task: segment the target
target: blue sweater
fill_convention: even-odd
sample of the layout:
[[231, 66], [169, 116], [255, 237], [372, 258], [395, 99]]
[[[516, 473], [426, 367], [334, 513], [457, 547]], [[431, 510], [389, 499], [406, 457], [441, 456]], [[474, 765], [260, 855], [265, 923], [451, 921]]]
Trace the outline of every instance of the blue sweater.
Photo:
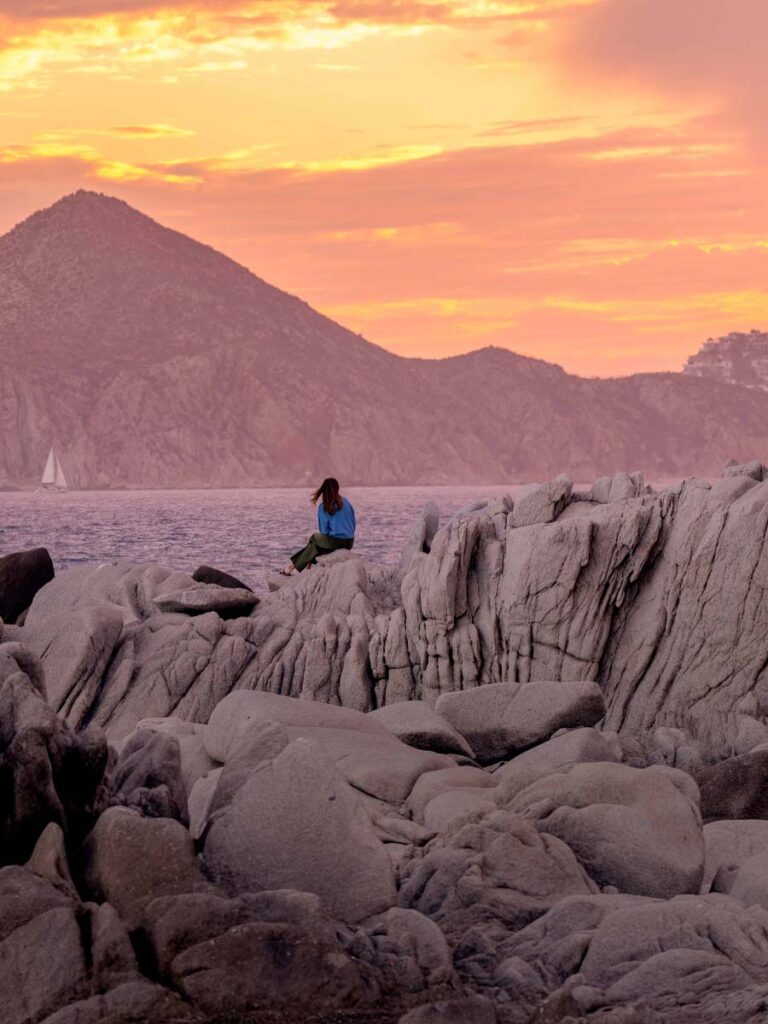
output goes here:
[[354, 509], [348, 498], [342, 498], [342, 508], [331, 515], [327, 514], [321, 501], [318, 507], [318, 527], [320, 532], [326, 535], [340, 539], [351, 539], [355, 537], [356, 521]]

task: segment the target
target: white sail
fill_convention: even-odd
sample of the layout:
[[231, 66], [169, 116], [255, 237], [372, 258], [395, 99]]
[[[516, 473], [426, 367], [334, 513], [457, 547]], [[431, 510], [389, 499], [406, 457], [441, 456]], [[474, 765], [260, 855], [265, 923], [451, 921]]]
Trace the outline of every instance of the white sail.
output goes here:
[[61, 489], [67, 489], [68, 486], [65, 475], [58, 456], [55, 456], [55, 462], [56, 466], [54, 483], [56, 488]]
[[67, 480], [60, 461], [53, 445], [49, 452], [42, 478], [42, 488], [49, 489], [63, 490], [68, 489]]
[[56, 481], [56, 473], [57, 459], [53, 447], [51, 447], [42, 477], [42, 484], [50, 486], [55, 485]]

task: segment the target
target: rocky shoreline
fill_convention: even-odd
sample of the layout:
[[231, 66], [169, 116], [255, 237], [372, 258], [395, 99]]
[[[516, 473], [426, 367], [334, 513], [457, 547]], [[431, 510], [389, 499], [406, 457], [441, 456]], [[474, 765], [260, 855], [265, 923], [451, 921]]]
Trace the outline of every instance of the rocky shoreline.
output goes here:
[[257, 1021], [443, 1024], [755, 1024], [768, 1019], [768, 603], [768, 469], [730, 465], [717, 483], [691, 480], [656, 494], [635, 473], [602, 479], [580, 494], [565, 477], [464, 510], [439, 531], [437, 508], [426, 506], [397, 566], [371, 566], [351, 551], [325, 557], [315, 569], [257, 596], [226, 574], [204, 567], [193, 574], [121, 563], [70, 570], [57, 577], [44, 550], [0, 558], [0, 944], [0, 984], [7, 1024], [65, 1024]]

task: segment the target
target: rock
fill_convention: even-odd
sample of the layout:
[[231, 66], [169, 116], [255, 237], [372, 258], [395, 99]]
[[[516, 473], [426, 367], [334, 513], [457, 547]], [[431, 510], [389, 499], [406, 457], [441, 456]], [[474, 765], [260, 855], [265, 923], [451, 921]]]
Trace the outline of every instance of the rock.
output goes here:
[[142, 719], [137, 725], [135, 730], [119, 745], [120, 751], [124, 750], [127, 744], [136, 733], [145, 730], [167, 734], [175, 738], [178, 744], [181, 767], [181, 776], [188, 796], [197, 780], [206, 775], [220, 764], [213, 760], [206, 751], [204, 742], [205, 726], [171, 717]]
[[252, 588], [235, 577], [227, 573], [212, 567], [202, 565], [197, 568], [192, 575], [192, 579], [199, 583], [238, 590], [252, 590]]
[[[395, 902], [395, 887], [391, 864], [360, 801], [322, 749], [310, 740], [296, 739], [276, 757], [258, 770], [238, 789], [228, 806], [210, 822], [205, 838], [204, 858], [207, 875], [231, 894], [275, 888], [291, 888], [319, 894], [331, 913], [345, 921], [354, 922], [391, 907]], [[268, 830], [260, 826], [263, 820], [270, 823]]]
[[724, 467], [722, 477], [746, 477], [761, 483], [765, 478], [765, 466], [759, 461], [755, 460], [744, 464], [729, 464]]
[[430, 551], [433, 539], [439, 527], [440, 517], [440, 510], [435, 500], [429, 500], [425, 505], [416, 522], [404, 546], [400, 559], [400, 567], [404, 572], [409, 569], [415, 556], [419, 553], [426, 553]]
[[229, 805], [238, 791], [262, 765], [275, 759], [289, 744], [288, 732], [281, 726], [268, 721], [257, 720], [252, 722], [249, 729], [241, 738], [230, 754], [225, 765], [216, 773], [217, 783], [207, 812], [209, 816]]
[[186, 791], [182, 777], [180, 745], [176, 737], [167, 732], [139, 729], [129, 739], [123, 747], [114, 770], [113, 792], [118, 803], [136, 809], [145, 816], [173, 818], [187, 826], [189, 822]]
[[177, 1021], [198, 1024], [199, 1018], [179, 997], [158, 985], [145, 981], [133, 981], [119, 986], [104, 994], [95, 996], [73, 1003], [45, 1018], [42, 1024], [170, 1024]]
[[561, 475], [546, 484], [533, 484], [516, 495], [512, 515], [512, 524], [515, 528], [551, 522], [557, 518], [570, 501], [572, 490], [572, 482], [567, 476]]
[[28, 614], [25, 627], [36, 625], [51, 616], [79, 609], [110, 606], [121, 613], [126, 624], [139, 622], [153, 616], [157, 610], [153, 599], [164, 594], [200, 586], [188, 574], [153, 565], [136, 565], [123, 561], [109, 564], [88, 565], [71, 568], [57, 577], [37, 594]]
[[90, 986], [78, 921], [73, 907], [59, 907], [40, 914], [25, 924], [18, 927], [0, 943], [0, 990], [3, 994], [3, 1020], [9, 1024], [25, 1024], [42, 1019], [55, 1010], [88, 994]]
[[522, 685], [498, 683], [442, 695], [435, 707], [469, 743], [480, 761], [486, 763], [503, 758], [540, 742], [561, 728], [593, 725], [601, 718], [605, 710], [601, 691], [597, 684], [588, 682], [538, 682]]
[[403, 701], [383, 707], [369, 713], [370, 717], [376, 720], [403, 742], [410, 746], [442, 753], [458, 753], [474, 759], [474, 752], [465, 739], [439, 714], [423, 701]]
[[568, 730], [515, 756], [511, 761], [495, 770], [492, 777], [496, 784], [503, 782], [506, 776], [523, 769], [544, 775], [554, 771], [568, 764], [595, 762], [620, 762], [622, 758], [621, 745], [615, 733], [603, 733], [587, 727]]
[[42, 1019], [71, 1004], [76, 1004], [95, 993], [139, 978], [136, 959], [125, 927], [109, 905], [80, 904], [76, 896], [24, 868], [13, 866], [0, 869], [0, 991], [3, 997], [3, 1021], [9, 1024], [28, 1024]]
[[472, 995], [457, 999], [440, 1001], [415, 1007], [400, 1018], [398, 1024], [497, 1024], [497, 1016], [495, 1007], [489, 998], [479, 995]]
[[64, 611], [24, 625], [23, 642], [40, 657], [48, 681], [47, 696], [52, 708], [76, 728], [84, 728], [90, 720], [90, 711], [94, 702], [99, 700], [102, 678], [123, 634], [123, 614], [110, 604]]
[[516, 956], [535, 966], [553, 995], [546, 1002], [552, 1006], [560, 998], [569, 1011], [570, 1019], [613, 1020], [612, 1014], [637, 1008], [651, 1014], [640, 1020], [677, 1024], [694, 1021], [739, 1023], [759, 1019], [765, 1004], [768, 957], [768, 916], [763, 908], [746, 909], [736, 901], [722, 896], [680, 896], [669, 901], [647, 900], [633, 901], [631, 897], [609, 896], [565, 900], [542, 918], [505, 940], [498, 956]]
[[41, 834], [50, 822], [59, 824], [70, 844], [78, 844], [106, 803], [107, 793], [104, 778], [108, 757], [107, 743], [98, 729], [90, 729], [76, 735], [65, 723], [59, 720], [43, 699], [44, 681], [40, 663], [26, 649], [15, 643], [0, 645], [0, 763], [2, 767], [4, 796], [0, 803], [0, 862], [24, 862], [30, 857]]
[[643, 473], [633, 473], [621, 472], [608, 477], [603, 477], [595, 481], [586, 496], [589, 500], [602, 503], [608, 503], [627, 500], [639, 497], [645, 492], [645, 485]]
[[54, 578], [54, 568], [49, 552], [44, 548], [37, 548], [0, 557], [0, 619], [8, 623], [14, 623], [30, 606], [37, 592]]
[[219, 767], [196, 781], [188, 798], [190, 824], [189, 828], [192, 838], [196, 841], [201, 838], [207, 826], [210, 811], [214, 797], [223, 768]]
[[378, 969], [380, 983], [385, 990], [394, 993], [401, 1000], [405, 994], [426, 991], [434, 993], [451, 988], [455, 983], [451, 948], [439, 927], [427, 917], [411, 909], [394, 908], [364, 923], [375, 949], [374, 962]]
[[705, 825], [703, 831], [705, 846], [705, 868], [701, 889], [702, 893], [708, 893], [712, 887], [715, 891], [728, 893], [731, 889], [733, 880], [742, 864], [756, 854], [768, 849], [768, 821], [758, 820], [718, 820]]
[[474, 927], [489, 928], [493, 923], [505, 931], [522, 927], [567, 895], [595, 893], [597, 889], [565, 843], [550, 835], [538, 834], [533, 824], [508, 811], [496, 810], [434, 839], [422, 850], [416, 851], [401, 867], [400, 905], [418, 910], [438, 923], [450, 941], [460, 941]]
[[487, 789], [473, 787], [461, 789], [454, 789], [440, 794], [432, 799], [426, 806], [423, 813], [423, 822], [427, 829], [434, 832], [444, 832], [456, 820], [472, 814], [480, 808], [491, 812], [497, 808], [492, 795]]
[[670, 727], [660, 727], [653, 732], [651, 739], [652, 748], [645, 763], [637, 766], [645, 766], [648, 762], [664, 764], [686, 771], [690, 774], [695, 774], [701, 766], [703, 758], [702, 745], [682, 729]]
[[395, 805], [403, 804], [416, 781], [424, 772], [455, 766], [448, 756], [418, 750], [402, 743], [372, 717], [348, 708], [335, 707], [314, 701], [290, 699], [271, 694], [237, 690], [218, 704], [209, 722], [205, 735], [206, 748], [210, 756], [220, 761], [226, 761], [244, 735], [258, 723], [273, 722], [283, 727], [289, 739], [306, 738], [318, 743], [337, 765], [339, 770], [349, 783], [364, 792]]
[[738, 756], [702, 769], [696, 774], [701, 796], [701, 812], [705, 821], [724, 819], [768, 819], [768, 749]]
[[543, 832], [558, 837], [572, 849], [590, 876], [599, 884], [616, 886], [622, 892], [661, 897], [699, 892], [704, 866], [704, 845], [695, 783], [681, 771], [658, 766], [642, 769], [607, 763], [571, 765], [533, 783], [508, 801], [509, 810], [525, 814]]
[[249, 922], [186, 950], [176, 957], [171, 968], [175, 982], [185, 996], [204, 1013], [219, 1017], [244, 1014], [256, 1007], [286, 1007], [292, 1012], [340, 1006], [349, 1008], [370, 1002], [371, 993], [355, 963], [327, 939], [294, 925], [279, 923]]
[[179, 822], [168, 818], [145, 818], [128, 809], [115, 807], [102, 814], [86, 841], [82, 850], [83, 876], [88, 892], [99, 901], [108, 900], [132, 927], [140, 922], [145, 907], [155, 898], [164, 895], [210, 889], [199, 870], [191, 837]]
[[145, 948], [152, 953], [155, 970], [186, 997], [206, 1019], [241, 1019], [255, 1010], [282, 1007], [291, 1015], [307, 1010], [310, 1003], [314, 1013], [333, 1008], [349, 1008], [375, 1001], [379, 991], [373, 969], [347, 954], [339, 939], [348, 930], [322, 917], [320, 900], [306, 893], [281, 891], [248, 894], [241, 899], [227, 899], [209, 894], [189, 894], [157, 899], [147, 907], [142, 935]]
[[[738, 867], [730, 882], [730, 895], [741, 902], [746, 906], [758, 905], [768, 910], [768, 846], [761, 851], [746, 859]], [[716, 883], [721, 878], [720, 871], [716, 879]], [[723, 891], [719, 886], [717, 891]]]
[[419, 778], [413, 788], [406, 805], [411, 814], [418, 820], [423, 820], [424, 811], [429, 803], [442, 794], [474, 787], [486, 790], [494, 788], [495, 782], [493, 777], [481, 769], [470, 766], [456, 766], [452, 768], [427, 772]]
[[71, 875], [63, 833], [58, 823], [50, 822], [42, 832], [26, 865], [29, 870], [49, 882], [66, 895], [74, 899], [78, 898], [76, 888]]
[[200, 614], [213, 611], [221, 613], [226, 612], [238, 612], [244, 615], [251, 611], [259, 601], [250, 589], [236, 589], [209, 584], [201, 586], [162, 594], [154, 598], [154, 604], [160, 612], [177, 612], [187, 614]]

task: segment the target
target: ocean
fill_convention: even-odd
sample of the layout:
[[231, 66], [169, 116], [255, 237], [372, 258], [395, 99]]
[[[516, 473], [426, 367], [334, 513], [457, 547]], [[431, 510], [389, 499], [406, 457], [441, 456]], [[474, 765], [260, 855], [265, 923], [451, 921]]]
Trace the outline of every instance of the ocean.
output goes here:
[[[239, 490], [137, 491], [73, 491], [57, 493], [25, 491], [0, 493], [0, 555], [42, 545], [50, 551], [57, 570], [76, 565], [127, 560], [137, 563], [151, 562], [191, 572], [204, 563], [232, 573], [257, 590], [265, 589], [266, 579], [285, 564], [290, 554], [302, 546], [316, 527], [308, 489], [288, 488]], [[514, 492], [520, 488], [503, 484], [486, 486], [402, 487], [362, 487], [345, 490], [356, 509], [358, 526], [355, 550], [374, 563], [395, 562], [421, 508], [432, 498], [440, 508], [443, 521], [468, 504], [487, 497]]]

